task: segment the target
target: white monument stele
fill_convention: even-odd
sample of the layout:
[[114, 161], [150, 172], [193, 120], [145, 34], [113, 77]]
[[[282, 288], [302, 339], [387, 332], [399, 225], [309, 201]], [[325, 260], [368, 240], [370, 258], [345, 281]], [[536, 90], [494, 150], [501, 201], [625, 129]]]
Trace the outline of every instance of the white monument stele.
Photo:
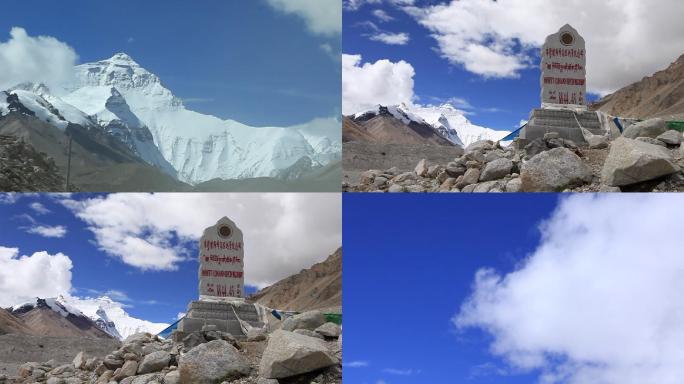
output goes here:
[[200, 300], [241, 301], [244, 297], [244, 247], [242, 231], [238, 228], [234, 222], [226, 217], [222, 217], [215, 225], [205, 229], [199, 243], [199, 284]]
[[566, 23], [558, 32], [547, 37], [541, 51], [541, 89], [542, 108], [549, 109], [565, 109], [586, 110], [586, 50], [584, 38], [571, 26]]
[[255, 305], [244, 302], [244, 245], [242, 232], [233, 221], [226, 217], [222, 217], [216, 224], [205, 229], [199, 243], [199, 300], [190, 302], [185, 316], [178, 323], [174, 338], [180, 340], [189, 333], [209, 328], [228, 333], [239, 339], [246, 337], [246, 323], [253, 327], [259, 327], [264, 326]]
[[565, 24], [558, 32], [548, 36], [541, 50], [541, 108], [533, 109], [530, 114], [527, 125], [520, 131], [518, 144], [523, 147], [532, 141], [543, 137], [548, 133], [557, 133], [560, 138], [570, 140], [579, 145], [586, 144], [582, 127], [594, 134], [605, 134], [601, 124], [596, 113], [588, 111], [586, 100], [586, 61], [587, 55], [584, 38], [572, 26]]

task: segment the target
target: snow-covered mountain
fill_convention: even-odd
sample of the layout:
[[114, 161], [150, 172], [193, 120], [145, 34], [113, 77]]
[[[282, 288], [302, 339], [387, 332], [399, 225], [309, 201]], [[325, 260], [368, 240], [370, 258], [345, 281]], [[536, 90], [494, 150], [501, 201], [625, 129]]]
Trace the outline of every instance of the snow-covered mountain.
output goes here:
[[12, 312], [21, 311], [26, 311], [38, 305], [39, 302], [44, 301], [50, 309], [64, 317], [66, 317], [71, 314], [77, 317], [86, 317], [95, 323], [97, 327], [114, 337], [122, 340], [131, 335], [140, 332], [148, 332], [155, 334], [166, 328], [170, 324], [160, 323], [155, 323], [139, 319], [132, 317], [122, 308], [122, 304], [114, 301], [110, 297], [104, 296], [97, 298], [79, 298], [61, 295], [55, 298], [37, 299], [31, 301], [16, 305], [12, 308]]
[[[146, 162], [187, 183], [196, 184], [213, 179], [240, 179], [256, 177], [279, 177], [280, 173], [307, 156], [314, 168], [341, 159], [340, 119], [316, 119], [307, 124], [291, 127], [253, 127], [231, 120], [225, 120], [186, 109], [181, 100], [163, 86], [159, 77], [143, 68], [125, 53], [118, 53], [109, 59], [75, 66], [75, 80], [62, 89], [52, 92], [43, 85], [25, 84], [0, 95], [0, 115], [22, 107], [31, 111], [40, 119], [64, 130], [69, 122], [85, 126], [97, 125], [118, 138]], [[19, 98], [13, 107], [9, 98]]]
[[[384, 107], [392, 116], [408, 125], [412, 121], [421, 124], [426, 124], [432, 127], [443, 137], [453, 143], [460, 146], [465, 147], [477, 141], [484, 140], [498, 141], [510, 134], [510, 131], [499, 131], [475, 125], [470, 122], [461, 111], [448, 104], [443, 104], [439, 106], [409, 106], [405, 104]], [[382, 106], [378, 105], [375, 108], [357, 113], [352, 117], [356, 120], [379, 114]]]

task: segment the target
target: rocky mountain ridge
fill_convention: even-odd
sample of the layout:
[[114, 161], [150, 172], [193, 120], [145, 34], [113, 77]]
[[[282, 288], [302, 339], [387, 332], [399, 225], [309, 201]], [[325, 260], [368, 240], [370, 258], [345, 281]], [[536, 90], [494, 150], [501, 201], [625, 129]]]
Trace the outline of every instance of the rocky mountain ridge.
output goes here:
[[293, 275], [279, 281], [272, 285], [261, 290], [249, 297], [247, 301], [258, 303], [270, 308], [291, 311], [309, 311], [318, 309], [328, 311], [341, 313], [342, 307], [342, 248], [339, 248], [324, 261], [316, 264]]
[[658, 117], [675, 120], [684, 120], [684, 54], [667, 68], [606, 96], [589, 107], [593, 110], [599, 110], [614, 116], [643, 119]]

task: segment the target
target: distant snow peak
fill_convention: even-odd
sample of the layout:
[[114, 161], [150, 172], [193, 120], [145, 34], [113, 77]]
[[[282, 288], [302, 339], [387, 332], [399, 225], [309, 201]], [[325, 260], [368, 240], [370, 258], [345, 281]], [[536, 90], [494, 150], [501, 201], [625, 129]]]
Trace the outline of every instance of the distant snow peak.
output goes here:
[[477, 141], [484, 140], [498, 141], [507, 136], [511, 132], [505, 131], [499, 131], [488, 128], [478, 126], [473, 124], [465, 117], [464, 112], [455, 107], [449, 103], [444, 103], [438, 106], [429, 105], [425, 106], [415, 105], [408, 105], [403, 103], [399, 105], [382, 106], [378, 105], [372, 109], [360, 112], [354, 115], [354, 119], [367, 119], [373, 116], [381, 114], [388, 114], [392, 116], [406, 124], [413, 122], [420, 124], [426, 124], [430, 126], [441, 136], [453, 143], [460, 146], [465, 147]]

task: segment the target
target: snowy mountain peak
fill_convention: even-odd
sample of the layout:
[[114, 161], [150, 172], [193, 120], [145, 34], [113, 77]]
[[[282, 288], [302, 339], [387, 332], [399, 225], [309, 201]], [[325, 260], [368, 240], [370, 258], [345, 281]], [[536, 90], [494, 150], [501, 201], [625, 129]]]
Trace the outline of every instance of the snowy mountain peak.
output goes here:
[[114, 61], [128, 63], [131, 65], [139, 66], [133, 59], [132, 57], [127, 54], [123, 52], [119, 52], [115, 54], [110, 58], [104, 61], [107, 61], [116, 62]]

